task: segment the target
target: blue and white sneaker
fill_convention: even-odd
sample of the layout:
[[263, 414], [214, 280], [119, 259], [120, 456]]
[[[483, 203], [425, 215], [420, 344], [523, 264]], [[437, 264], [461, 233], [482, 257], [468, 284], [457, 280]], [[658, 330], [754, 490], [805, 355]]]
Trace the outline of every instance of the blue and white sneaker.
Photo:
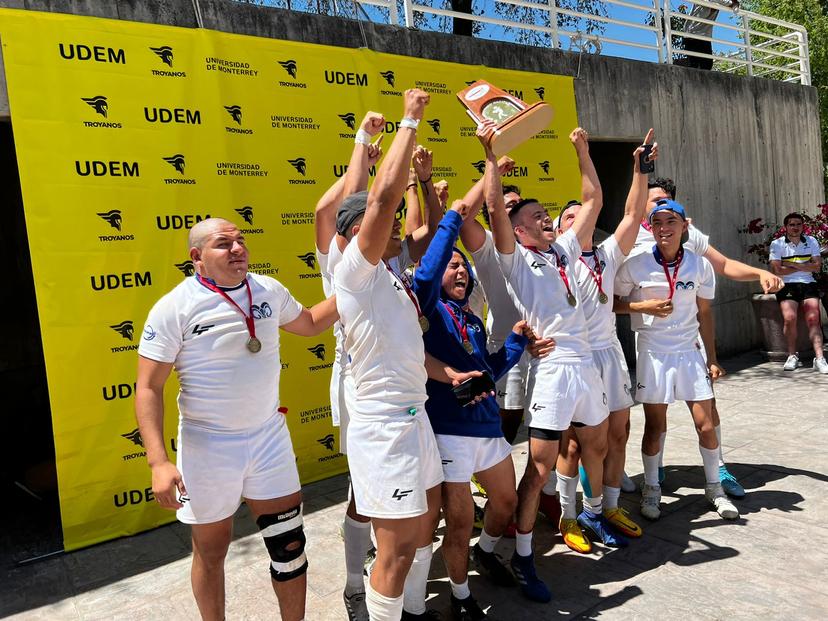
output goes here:
[[726, 495], [735, 498], [740, 499], [746, 497], [746, 492], [742, 485], [738, 481], [728, 470], [726, 466], [723, 465], [719, 467], [719, 480]]
[[606, 519], [602, 514], [595, 514], [585, 509], [577, 516], [577, 521], [581, 528], [592, 533], [600, 542], [607, 546], [620, 548], [629, 546], [629, 540], [618, 532]]
[[550, 591], [544, 582], [537, 576], [534, 564], [534, 555], [525, 556], [519, 556], [516, 551], [511, 558], [511, 567], [525, 597], [533, 601], [544, 603], [551, 601], [552, 596]]

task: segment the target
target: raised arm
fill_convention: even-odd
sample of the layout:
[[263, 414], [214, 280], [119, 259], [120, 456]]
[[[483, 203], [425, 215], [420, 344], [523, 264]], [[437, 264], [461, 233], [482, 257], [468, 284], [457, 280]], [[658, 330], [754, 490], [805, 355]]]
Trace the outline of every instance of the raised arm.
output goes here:
[[[485, 229], [475, 218], [483, 205], [486, 179], [485, 175], [476, 182], [466, 194], [463, 201], [469, 208], [469, 213], [461, 230], [461, 240], [465, 248], [471, 252], [475, 252], [481, 248], [485, 242]], [[499, 177], [503, 176], [514, 168], [516, 162], [507, 156], [502, 156], [497, 163]]]
[[658, 156], [658, 143], [653, 143], [654, 131], [651, 127], [644, 139], [644, 143], [633, 152], [633, 178], [626, 202], [624, 215], [615, 232], [615, 238], [623, 254], [628, 255], [634, 246], [642, 219], [645, 211], [648, 195], [648, 176], [640, 171], [639, 156], [644, 151], [644, 145], [653, 144], [653, 149], [648, 161], [655, 161]]
[[405, 224], [405, 231], [407, 236], [418, 229], [423, 225], [423, 221], [422, 212], [417, 184], [417, 178], [416, 173], [413, 168], [410, 168], [408, 181], [405, 194], [406, 205]]
[[502, 184], [495, 155], [488, 145], [488, 141], [495, 131], [495, 124], [488, 120], [478, 127], [477, 136], [483, 147], [486, 160], [484, 179], [484, 194], [495, 244], [497, 251], [503, 254], [514, 254], [516, 245], [514, 229], [505, 209], [505, 202], [503, 197]]
[[432, 177], [433, 155], [432, 151], [426, 149], [419, 145], [415, 150], [412, 160], [416, 176], [423, 194], [425, 206], [425, 220], [423, 225], [410, 234], [408, 246], [412, 260], [417, 261], [422, 257], [435, 233], [443, 215], [443, 209], [434, 186]]
[[429, 94], [419, 89], [410, 89], [405, 92], [403, 124], [399, 128], [386, 156], [379, 168], [376, 179], [369, 191], [366, 210], [357, 240], [359, 250], [368, 261], [375, 265], [381, 260], [390, 237], [397, 208], [401, 202], [408, 176], [409, 162], [416, 136], [416, 126], [423, 117], [424, 110], [429, 101]]
[[588, 246], [591, 241], [603, 201], [602, 191], [594, 165], [589, 154], [588, 135], [585, 129], [577, 128], [570, 133], [570, 139], [577, 153], [582, 183], [582, 206], [572, 226], [582, 247]]
[[766, 270], [748, 265], [739, 261], [729, 258], [710, 245], [704, 256], [713, 266], [715, 273], [736, 281], [759, 281], [765, 294], [780, 291], [784, 284], [781, 278]]

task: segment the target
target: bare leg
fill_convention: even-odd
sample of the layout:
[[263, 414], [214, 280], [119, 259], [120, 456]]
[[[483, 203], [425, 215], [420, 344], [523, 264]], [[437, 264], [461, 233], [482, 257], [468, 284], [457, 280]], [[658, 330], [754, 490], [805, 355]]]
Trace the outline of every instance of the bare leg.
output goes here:
[[783, 318], [783, 333], [785, 337], [789, 355], [796, 353], [797, 333], [797, 319], [798, 303], [793, 300], [784, 300], [780, 302], [780, 308]]
[[225, 605], [225, 585], [224, 562], [232, 535], [233, 516], [217, 522], [193, 525], [191, 531], [193, 554], [191, 577], [192, 588], [201, 617], [206, 621], [220, 621], [224, 619]]
[[819, 301], [816, 297], [803, 300], [802, 304], [806, 322], [809, 331], [809, 335], [815, 354], [816, 358], [823, 357], [823, 338], [820, 318]]
[[519, 532], [527, 533], [533, 531], [538, 509], [540, 492], [547, 481], [558, 456], [559, 441], [529, 437], [529, 454], [524, 474], [518, 486], [517, 524]]
[[616, 488], [620, 487], [621, 480], [625, 466], [626, 448], [629, 432], [629, 420], [630, 410], [628, 408], [610, 413], [609, 420], [607, 455], [604, 462], [604, 470], [603, 477], [605, 485]]

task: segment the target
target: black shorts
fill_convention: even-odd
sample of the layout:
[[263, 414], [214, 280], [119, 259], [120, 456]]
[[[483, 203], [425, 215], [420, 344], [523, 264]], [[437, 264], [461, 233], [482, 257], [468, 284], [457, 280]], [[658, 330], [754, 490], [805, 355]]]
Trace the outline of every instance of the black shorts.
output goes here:
[[786, 300], [792, 300], [799, 303], [806, 299], [812, 298], [819, 299], [819, 291], [816, 283], [788, 283], [779, 291], [775, 294], [778, 302]]

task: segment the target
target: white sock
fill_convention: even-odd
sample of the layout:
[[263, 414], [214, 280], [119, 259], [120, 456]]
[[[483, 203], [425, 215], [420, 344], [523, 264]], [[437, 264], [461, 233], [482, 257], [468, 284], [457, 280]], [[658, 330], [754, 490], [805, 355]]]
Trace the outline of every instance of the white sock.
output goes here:
[[721, 430], [721, 425], [715, 426], [715, 430], [718, 441], [719, 447], [718, 452], [719, 466], [725, 466], [725, 463], [723, 459], [722, 449]]
[[542, 493], [553, 496], [557, 493], [557, 484], [558, 480], [556, 471], [552, 470], [550, 473], [546, 483], [545, 484], [542, 489]]
[[661, 468], [663, 467], [663, 458], [667, 432], [662, 432], [660, 435], [659, 440], [658, 467]]
[[603, 504], [605, 509], [614, 509], [618, 507], [618, 502], [621, 489], [618, 487], [603, 486]]
[[652, 455], [653, 456], [647, 455], [642, 451], [642, 458], [644, 469], [645, 485], [657, 486], [659, 485], [658, 474], [658, 465], [660, 458], [660, 454]]
[[586, 509], [592, 513], [598, 515], [602, 514], [602, 496], [592, 497], [588, 497], [584, 496], [583, 502]]
[[718, 456], [719, 452], [718, 446], [716, 449], [708, 449], [700, 445], [698, 446], [702, 457], [706, 481], [708, 485], [711, 484], [719, 484]]
[[516, 553], [520, 556], [526, 557], [532, 555], [532, 530], [528, 533], [522, 533], [518, 531], [516, 534]]
[[366, 591], [366, 604], [371, 621], [399, 621], [402, 615], [403, 605], [403, 596], [395, 597], [387, 597], [373, 590], [369, 582]]
[[562, 517], [566, 519], [575, 519], [577, 516], [577, 508], [576, 504], [577, 494], [577, 486], [579, 479], [577, 475], [573, 477], [569, 477], [556, 472], [558, 484], [557, 486], [562, 513]]
[[343, 521], [343, 529], [346, 571], [347, 575], [345, 592], [350, 595], [354, 592], [364, 590], [363, 570], [366, 554], [371, 545], [371, 522], [360, 522], [346, 515]]
[[451, 590], [454, 597], [458, 599], [463, 600], [467, 598], [471, 595], [467, 580], [462, 583], [458, 584], [455, 583], [449, 579]]
[[403, 607], [406, 612], [413, 614], [422, 614], [426, 611], [425, 600], [428, 578], [432, 557], [432, 545], [430, 542], [428, 545], [417, 549], [415, 553], [414, 559], [405, 580], [403, 596]]
[[494, 550], [497, 543], [501, 537], [494, 537], [487, 533], [484, 527], [481, 533], [478, 542], [478, 544], [483, 551], [487, 553], [492, 553]]

